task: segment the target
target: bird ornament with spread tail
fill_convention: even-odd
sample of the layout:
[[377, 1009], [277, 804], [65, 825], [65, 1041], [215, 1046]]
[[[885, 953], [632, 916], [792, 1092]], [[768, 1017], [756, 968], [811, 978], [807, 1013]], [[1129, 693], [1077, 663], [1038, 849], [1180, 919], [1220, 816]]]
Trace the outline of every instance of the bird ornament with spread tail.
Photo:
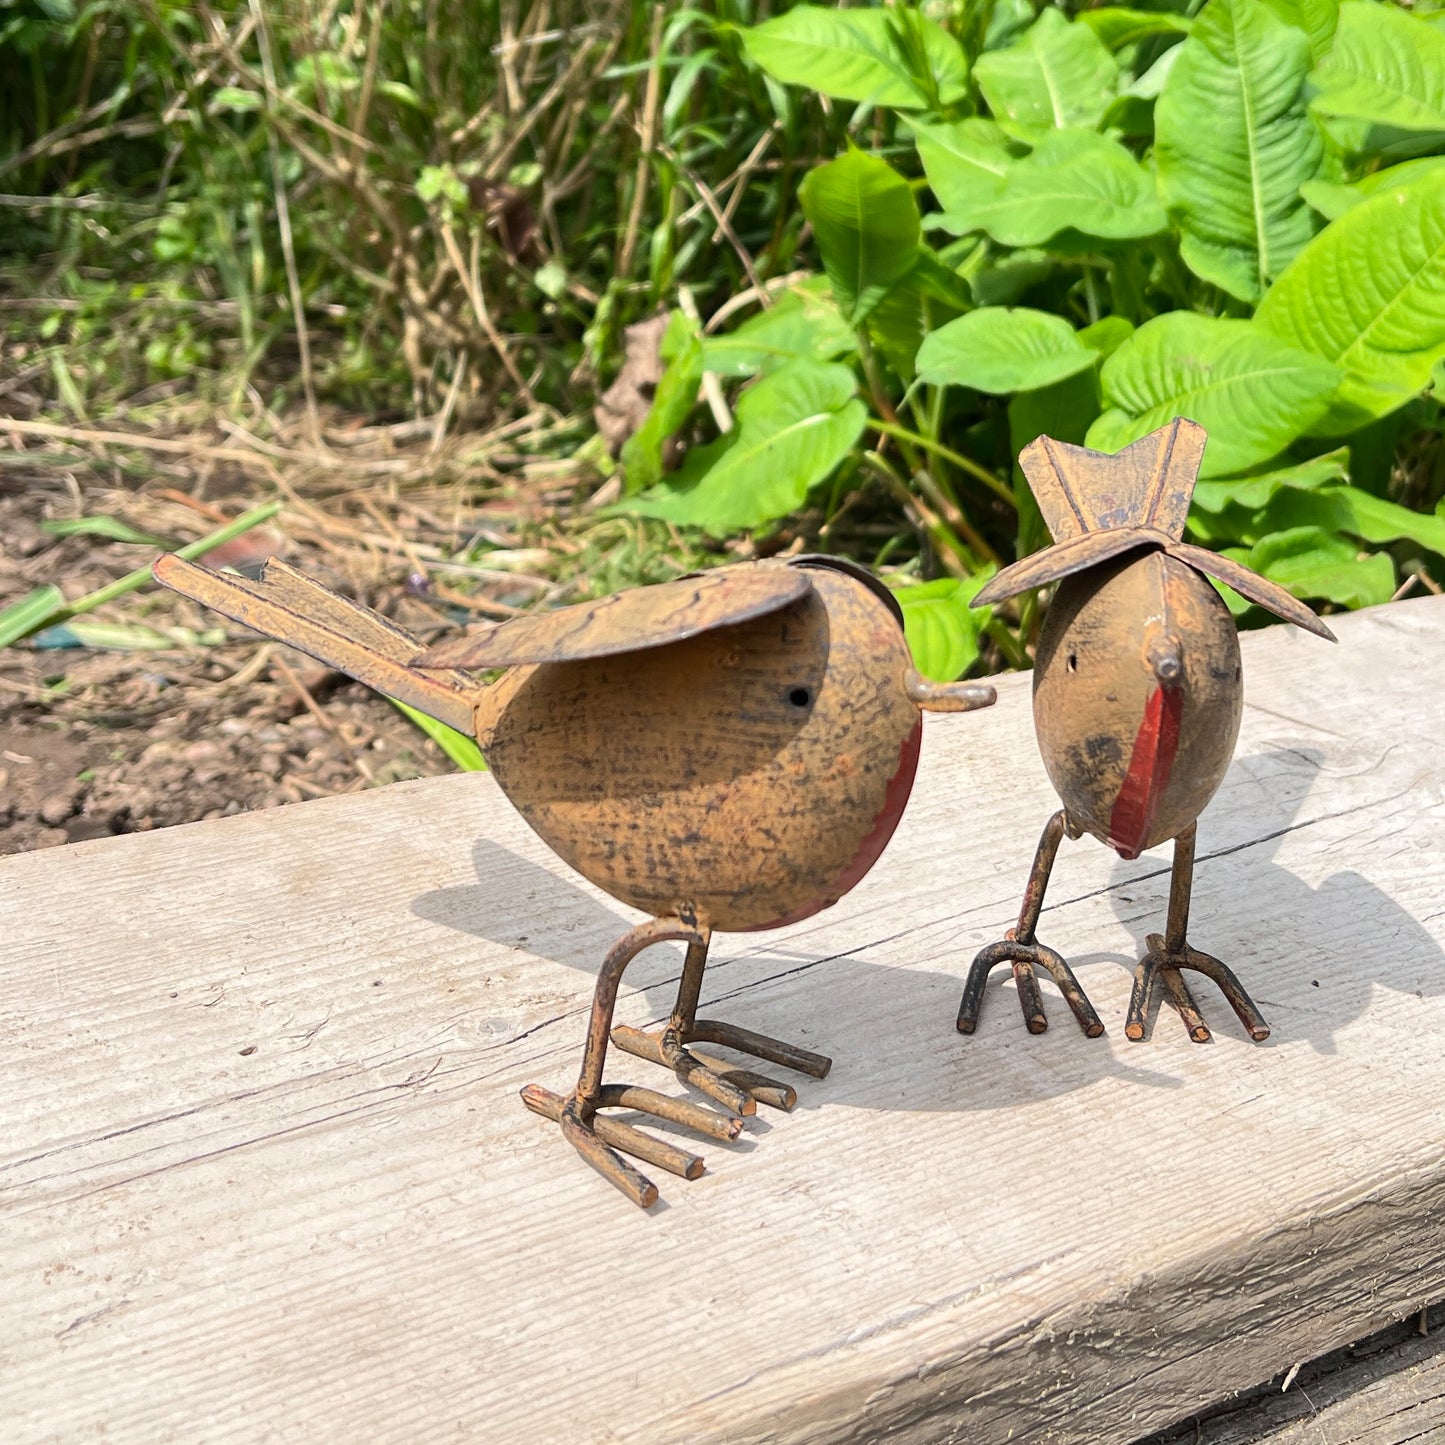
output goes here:
[[1172, 838], [1175, 842], [1166, 933], [1150, 935], [1136, 974], [1125, 1026], [1131, 1041], [1145, 1038], [1154, 995], [1160, 985], [1197, 1043], [1211, 1037], [1181, 974], [1191, 969], [1215, 981], [1254, 1040], [1269, 1036], [1265, 1021], [1229, 967], [1190, 946], [1186, 936], [1198, 816], [1216, 792], [1231, 759], [1243, 709], [1240, 652], [1233, 618], [1208, 577], [1328, 641], [1334, 636], [1309, 608], [1276, 585], [1236, 562], [1181, 540], [1207, 436], [1202, 426], [1180, 418], [1112, 456], [1039, 436], [1019, 458], [1055, 544], [1004, 569], [977, 594], [975, 605], [996, 603], [1025, 590], [1059, 581], [1038, 640], [1033, 688], [1036, 733], [1046, 771], [1062, 802], [1041, 837], [1016, 928], [977, 955], [967, 979], [956, 1026], [961, 1033], [974, 1032], [989, 972], [1000, 963], [1011, 963], [1028, 1030], [1037, 1034], [1047, 1027], [1035, 970], [1041, 967], [1053, 978], [1087, 1036], [1096, 1037], [1104, 1028], [1062, 956], [1035, 939], [1045, 892], [1061, 837], [1091, 834], [1128, 860]]
[[[652, 916], [610, 949], [598, 977], [578, 1083], [565, 1098], [534, 1084], [521, 1091], [526, 1107], [554, 1121], [589, 1164], [643, 1208], [655, 1202], [657, 1189], [622, 1153], [690, 1179], [702, 1173], [702, 1159], [599, 1111], [612, 1107], [640, 1111], [714, 1139], [733, 1140], [759, 1101], [788, 1110], [797, 1102], [793, 1087], [690, 1047], [694, 1043], [724, 1047], [821, 1079], [831, 1060], [737, 1026], [696, 1017], [712, 933], [776, 928], [828, 908], [865, 876], [892, 835], [910, 794], [921, 744], [921, 710], [966, 711], [994, 702], [991, 686], [928, 683], [912, 668], [897, 601], [870, 573], [837, 558], [807, 557], [746, 563], [476, 630], [429, 649], [384, 619], [271, 558], [256, 581], [222, 576], [169, 555], [154, 566], [158, 582], [281, 641], [477, 739], [497, 782], [528, 823], [565, 862], [615, 898]], [[643, 948], [669, 939], [687, 945], [676, 1003], [666, 1027], [654, 1033], [611, 1024], [622, 971]], [[602, 1079], [608, 1043], [667, 1068], [726, 1112]], [[483, 685], [468, 671], [501, 669], [501, 678]]]

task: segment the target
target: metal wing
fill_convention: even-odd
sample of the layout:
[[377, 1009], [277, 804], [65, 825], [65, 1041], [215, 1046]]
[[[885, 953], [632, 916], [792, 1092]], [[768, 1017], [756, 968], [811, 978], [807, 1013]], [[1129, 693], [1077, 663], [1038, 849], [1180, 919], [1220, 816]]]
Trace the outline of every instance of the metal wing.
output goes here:
[[621, 654], [669, 644], [772, 613], [807, 595], [813, 586], [805, 571], [780, 563], [747, 563], [652, 586], [631, 589], [593, 601], [515, 619], [444, 642], [417, 656], [411, 665], [422, 668], [490, 669], [529, 663], [561, 662]]
[[1335, 641], [1335, 636], [1310, 608], [1281, 587], [1241, 564], [1211, 551], [1187, 543], [1175, 542], [1166, 547], [1169, 554], [1197, 570], [1221, 581], [1248, 600], [1326, 640]]
[[1205, 429], [1193, 421], [1179, 418], [1112, 455], [1040, 436], [1020, 453], [1019, 460], [1053, 538], [1060, 543], [1089, 531], [1132, 527], [1156, 529], [1174, 539], [1182, 536], [1207, 437]]
[[1098, 531], [1086, 531], [1033, 554], [1003, 569], [977, 593], [971, 604], [975, 607], [994, 604], [1023, 591], [1042, 586], [1112, 559], [1130, 551], [1143, 548], [1168, 548], [1173, 540], [1166, 534], [1144, 527], [1116, 527]]

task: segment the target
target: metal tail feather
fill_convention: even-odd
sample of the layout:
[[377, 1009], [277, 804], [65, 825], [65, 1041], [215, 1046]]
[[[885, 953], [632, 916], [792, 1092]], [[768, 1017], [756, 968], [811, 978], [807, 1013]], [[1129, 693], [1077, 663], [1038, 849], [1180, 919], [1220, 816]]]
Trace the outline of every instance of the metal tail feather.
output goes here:
[[157, 560], [152, 572], [159, 583], [260, 633], [280, 641], [465, 734], [473, 734], [473, 709], [482, 689], [462, 673], [414, 670], [411, 663], [424, 650], [416, 640], [377, 614], [325, 588], [274, 558], [268, 560], [258, 581], [222, 575], [169, 554]]

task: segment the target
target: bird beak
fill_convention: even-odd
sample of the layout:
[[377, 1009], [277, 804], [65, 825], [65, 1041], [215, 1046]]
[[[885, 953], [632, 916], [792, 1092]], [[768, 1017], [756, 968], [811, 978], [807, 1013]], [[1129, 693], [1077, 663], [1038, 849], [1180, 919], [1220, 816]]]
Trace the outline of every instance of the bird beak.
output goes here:
[[1161, 688], [1170, 689], [1176, 688], [1182, 683], [1184, 672], [1181, 642], [1173, 634], [1158, 633], [1147, 643], [1146, 658]]
[[959, 682], [947, 683], [936, 683], [924, 678], [916, 669], [910, 668], [905, 675], [904, 684], [906, 693], [912, 702], [922, 710], [934, 712], [967, 712], [991, 706], [996, 700], [996, 690], [988, 684]]

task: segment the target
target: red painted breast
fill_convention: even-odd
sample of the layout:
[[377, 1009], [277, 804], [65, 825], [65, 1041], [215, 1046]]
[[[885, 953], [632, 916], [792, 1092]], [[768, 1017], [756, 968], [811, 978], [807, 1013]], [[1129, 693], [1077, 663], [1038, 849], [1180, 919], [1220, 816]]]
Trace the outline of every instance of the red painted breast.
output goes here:
[[1184, 694], [1180, 687], [1156, 687], [1150, 696], [1133, 745], [1128, 768], [1111, 813], [1108, 842], [1124, 859], [1136, 859], [1148, 841], [1173, 768], [1178, 746]]

